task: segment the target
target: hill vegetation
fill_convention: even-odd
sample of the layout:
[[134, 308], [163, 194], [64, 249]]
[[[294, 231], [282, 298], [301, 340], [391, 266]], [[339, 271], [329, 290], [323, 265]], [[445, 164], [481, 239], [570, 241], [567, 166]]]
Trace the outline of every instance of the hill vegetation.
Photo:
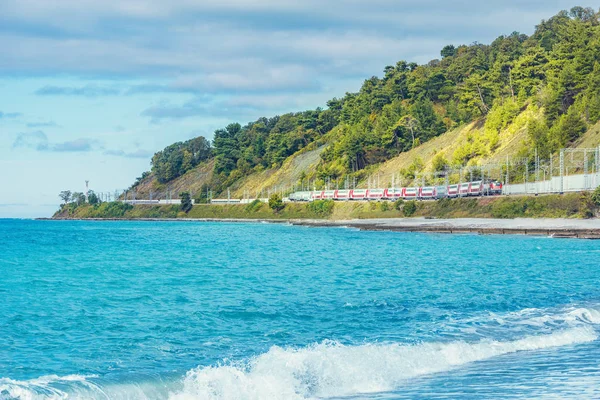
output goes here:
[[[184, 177], [196, 176], [198, 180], [187, 179], [188, 186], [176, 190], [188, 190], [198, 181], [198, 193], [210, 189], [216, 197], [230, 187], [238, 193], [257, 188], [247, 183], [251, 180], [264, 182], [275, 176], [281, 181], [296, 184], [311, 180], [311, 186], [322, 187], [328, 180], [363, 179], [376, 168], [402, 168], [408, 180], [419, 170], [441, 171], [446, 168], [477, 164], [483, 160], [506, 155], [533, 159], [533, 148], [546, 159], [559, 148], [582, 142], [582, 137], [600, 118], [600, 14], [591, 8], [575, 7], [540, 23], [531, 36], [516, 32], [499, 37], [490, 44], [447, 45], [440, 52], [441, 57], [422, 65], [404, 61], [385, 67], [383, 76], [366, 79], [360, 90], [328, 101], [327, 107], [259, 119], [244, 125], [234, 123], [216, 131], [212, 143], [202, 137], [172, 145], [153, 155], [151, 172], [143, 174], [132, 188], [140, 191], [162, 190], [167, 185], [176, 185]], [[440, 151], [444, 146], [421, 146], [443, 136], [453, 135], [461, 140], [448, 144], [452, 151]], [[283, 166], [289, 175], [276, 172]], [[203, 170], [201, 177], [192, 172]]]

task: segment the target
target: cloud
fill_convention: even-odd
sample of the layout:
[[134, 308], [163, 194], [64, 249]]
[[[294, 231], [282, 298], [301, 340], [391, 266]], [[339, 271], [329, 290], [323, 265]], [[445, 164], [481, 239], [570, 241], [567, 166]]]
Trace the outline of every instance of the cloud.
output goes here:
[[29, 128], [44, 128], [52, 127], [56, 127], [60, 126], [53, 121], [49, 121], [47, 122], [36, 122], [28, 123], [25, 125]]
[[198, 93], [200, 88], [194, 87], [178, 87], [168, 84], [137, 84], [136, 85], [132, 85], [123, 93], [126, 95], [151, 94], [158, 93]]
[[89, 152], [101, 148], [100, 142], [94, 139], [82, 138], [76, 139], [71, 141], [57, 142], [56, 143], [50, 142], [46, 134], [41, 130], [18, 134], [12, 146], [14, 148], [30, 148], [38, 151], [59, 152]]
[[123, 150], [108, 150], [104, 151], [104, 155], [121, 157], [130, 158], [138, 158], [149, 159], [153, 154], [152, 152], [141, 149], [136, 150], [131, 152], [127, 152]]
[[[364, 77], [381, 71], [383, 65], [402, 59], [423, 62], [438, 56], [440, 48], [447, 43], [483, 42], [514, 30], [531, 31], [536, 23], [573, 4], [570, 0], [535, 0], [527, 2], [512, 0], [483, 2], [472, 0], [459, 3], [426, 0], [416, 3], [405, 0], [374, 0], [367, 3], [356, 0], [323, 1], [261, 0], [194, 1], [190, 0], [141, 0], [121, 1], [63, 0], [59, 3], [42, 0], [3, 0], [0, 37], [3, 54], [0, 73], [41, 75], [64, 74], [86, 77], [137, 77], [176, 81], [183, 76], [196, 74], [201, 78], [191, 85], [145, 84], [127, 90], [129, 94], [213, 89], [250, 90], [278, 87], [288, 89], [300, 86], [310, 89], [319, 81], [329, 79], [323, 73], [345, 76], [359, 74]], [[119, 88], [59, 88], [41, 90], [50, 94], [87, 95], [115, 95]]]
[[96, 149], [99, 144], [97, 140], [85, 138], [80, 138], [75, 140], [58, 143], [49, 146], [47, 150], [58, 152], [88, 152]]
[[0, 203], [0, 207], [4, 208], [5, 207], [22, 207], [29, 206], [29, 204], [25, 203]]
[[25, 133], [19, 133], [16, 138], [12, 145], [13, 148], [32, 148], [41, 151], [47, 149], [48, 145], [48, 138], [43, 131], [36, 131]]
[[175, 105], [165, 102], [150, 107], [144, 110], [141, 114], [141, 116], [150, 117], [152, 122], [155, 123], [165, 119], [169, 119], [173, 120], [205, 115], [209, 114], [209, 107], [201, 102], [198, 98], [192, 100], [180, 105]]
[[35, 94], [41, 96], [78, 96], [89, 97], [112, 96], [119, 95], [122, 91], [114, 86], [102, 86], [91, 84], [83, 86], [79, 87], [45, 86], [35, 91]]
[[17, 118], [23, 115], [22, 113], [13, 112], [11, 113], [5, 113], [1, 111], [0, 112], [0, 119], [8, 119]]

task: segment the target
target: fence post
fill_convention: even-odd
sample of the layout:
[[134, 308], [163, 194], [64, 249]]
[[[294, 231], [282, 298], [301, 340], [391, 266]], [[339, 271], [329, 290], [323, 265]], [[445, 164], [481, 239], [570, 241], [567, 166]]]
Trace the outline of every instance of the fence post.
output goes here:
[[528, 157], [525, 162], [526, 171], [525, 172], [525, 193], [528, 194], [529, 194], [529, 162]]
[[551, 154], [550, 157], [550, 188], [549, 192], [554, 192], [553, 181], [553, 154]]
[[[505, 185], [506, 191], [504, 192], [508, 192], [509, 178], [509, 158], [507, 155], [506, 160], [506, 172]], [[504, 193], [507, 194], [509, 193]]]
[[539, 164], [538, 151], [536, 147], [535, 152], [535, 194], [537, 197], [539, 190]]
[[560, 194], [563, 194], [564, 192], [564, 148], [560, 150]]
[[587, 149], [584, 149], [584, 191], [587, 191], [588, 189], [588, 156]]
[[595, 181], [596, 186], [600, 186], [600, 144], [596, 149], [595, 159], [596, 169], [596, 183]]

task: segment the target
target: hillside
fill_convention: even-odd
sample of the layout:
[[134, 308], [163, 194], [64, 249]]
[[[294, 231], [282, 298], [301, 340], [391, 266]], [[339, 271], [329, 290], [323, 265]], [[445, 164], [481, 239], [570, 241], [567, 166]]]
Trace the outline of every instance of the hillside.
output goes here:
[[[418, 160], [424, 161], [420, 170], [424, 173], [433, 172], [435, 158], [440, 156], [451, 161], [471, 139], [485, 135], [485, 117], [477, 121], [451, 130], [387, 161], [369, 168], [365, 177], [357, 182], [358, 187], [366, 185], [369, 175], [373, 179], [379, 175], [379, 182], [383, 185], [391, 184], [392, 174], [396, 182], [403, 177], [401, 171], [406, 171]], [[251, 173], [239, 179], [230, 189], [230, 195], [234, 198], [267, 196], [270, 190], [276, 192], [281, 190], [288, 191], [294, 188], [299, 189], [301, 178], [310, 174], [321, 162], [321, 155], [327, 146], [322, 145], [313, 150], [309, 148], [302, 150], [287, 158], [281, 167]], [[209, 185], [213, 176], [214, 159], [199, 165], [182, 176], [172, 180], [167, 184], [160, 184], [152, 173], [136, 187], [137, 198], [148, 198], [151, 190], [154, 198], [166, 198], [166, 191], [169, 186], [173, 197], [184, 190], [197, 195], [205, 185]], [[528, 142], [527, 121], [535, 116], [539, 117], [543, 114], [539, 111], [525, 110], [510, 124], [500, 132], [497, 148], [485, 156], [473, 160], [474, 164], [503, 164], [508, 156], [511, 160]], [[597, 122], [570, 147], [597, 147], [600, 143], [600, 122]], [[303, 180], [304, 187], [308, 185], [308, 177]], [[404, 179], [404, 184], [412, 181]], [[499, 171], [491, 171], [497, 175]], [[341, 186], [345, 183], [340, 181]]]
[[[392, 177], [407, 182], [443, 171], [480, 166], [499, 177], [507, 157], [533, 166], [536, 152], [543, 159], [548, 159], [561, 148], [577, 146], [596, 147], [600, 142], [600, 13], [589, 8], [575, 7], [540, 23], [530, 37], [517, 32], [499, 37], [490, 44], [448, 45], [440, 51], [441, 58], [423, 65], [402, 61], [384, 68], [384, 76], [367, 78], [359, 91], [327, 101], [327, 107], [259, 119], [243, 126], [234, 123], [216, 131], [212, 143], [202, 137], [174, 144], [156, 153], [152, 160], [152, 171], [142, 176], [131, 188], [138, 198], [156, 197], [177, 196], [182, 190], [197, 195], [211, 190], [214, 196], [254, 197], [267, 195], [270, 191], [288, 191], [303, 186], [320, 188], [348, 182], [364, 185], [370, 180], [391, 181]], [[522, 172], [514, 172], [517, 180], [522, 178]]]

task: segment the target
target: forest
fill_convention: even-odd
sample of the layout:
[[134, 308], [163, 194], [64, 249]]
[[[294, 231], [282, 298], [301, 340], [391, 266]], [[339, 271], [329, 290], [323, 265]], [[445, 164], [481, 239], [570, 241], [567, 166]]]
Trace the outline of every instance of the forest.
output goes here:
[[485, 124], [485, 134], [468, 142], [449, 160], [442, 158], [435, 160], [435, 168], [440, 170], [448, 166], [461, 166], [491, 151], [497, 146], [499, 132], [521, 112], [529, 107], [536, 108], [543, 117], [528, 122], [528, 142], [522, 153], [527, 157], [529, 148], [536, 148], [543, 157], [574, 141], [600, 119], [600, 13], [590, 8], [574, 7], [539, 23], [531, 36], [516, 32], [499, 37], [490, 44], [448, 45], [441, 50], [440, 57], [423, 65], [402, 61], [384, 68], [383, 76], [366, 79], [359, 91], [329, 100], [324, 108], [262, 118], [244, 125], [235, 122], [215, 131], [212, 143], [202, 137], [174, 144], [155, 154], [152, 159], [152, 172], [161, 184], [180, 176], [204, 161], [214, 158], [213, 190], [218, 193], [246, 175], [256, 171], [279, 167], [287, 157], [303, 149], [326, 145], [314, 178], [355, 176], [371, 165], [383, 162], [424, 142], [462, 124], [482, 120]]

